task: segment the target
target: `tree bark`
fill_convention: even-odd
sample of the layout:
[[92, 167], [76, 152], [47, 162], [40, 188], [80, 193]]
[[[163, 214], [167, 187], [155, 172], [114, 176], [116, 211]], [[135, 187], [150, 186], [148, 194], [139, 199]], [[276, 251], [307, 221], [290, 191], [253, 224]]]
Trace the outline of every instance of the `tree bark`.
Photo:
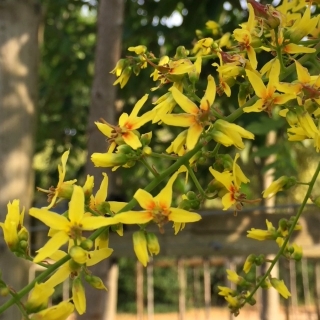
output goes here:
[[[115, 108], [116, 88], [112, 85], [116, 78], [109, 72], [113, 69], [120, 57], [121, 51], [122, 32], [124, 5], [124, 0], [100, 0], [98, 9], [97, 34], [97, 41], [95, 57], [95, 72], [91, 96], [91, 104], [89, 113], [88, 132], [88, 156], [86, 168], [86, 173], [94, 176], [95, 186], [96, 191], [102, 179], [102, 173], [108, 170], [97, 168], [94, 168], [90, 158], [92, 153], [97, 152], [106, 152], [108, 146], [106, 142], [106, 138], [97, 129], [94, 122], [99, 120], [99, 118], [103, 118], [112, 123], [116, 123], [116, 112]], [[93, 289], [86, 285], [87, 309], [86, 314], [77, 318], [81, 319], [102, 320], [104, 314], [108, 315], [108, 320], [114, 319], [114, 313], [108, 313], [104, 308], [108, 308], [108, 301], [117, 301], [111, 298], [114, 296], [113, 291], [114, 287], [109, 287], [107, 293], [101, 290]], [[90, 268], [94, 275], [98, 276], [108, 285], [114, 284], [118, 281], [109, 277], [114, 273], [108, 275], [110, 264], [108, 260]], [[116, 175], [110, 171], [108, 171], [109, 181], [109, 195], [117, 195], [116, 180]], [[115, 305], [110, 307], [115, 309]]]
[[[35, 1], [21, 0], [13, 0], [9, 1], [1, 1], [0, 6], [0, 169], [0, 220], [4, 221], [7, 211], [7, 203], [15, 199], [20, 199], [21, 206], [29, 207], [32, 201], [33, 189], [33, 182], [32, 161], [34, 149], [34, 136], [36, 120], [36, 112], [38, 68], [38, 30], [41, 12], [40, 7]], [[16, 290], [21, 289], [28, 279], [28, 265], [22, 260], [15, 257], [7, 248], [1, 236], [0, 245], [1, 254], [0, 267], [4, 281]], [[14, 307], [0, 315], [0, 319], [20, 319], [19, 311]], [[29, 224], [25, 215], [25, 225]], [[4, 299], [0, 298], [2, 304]]]

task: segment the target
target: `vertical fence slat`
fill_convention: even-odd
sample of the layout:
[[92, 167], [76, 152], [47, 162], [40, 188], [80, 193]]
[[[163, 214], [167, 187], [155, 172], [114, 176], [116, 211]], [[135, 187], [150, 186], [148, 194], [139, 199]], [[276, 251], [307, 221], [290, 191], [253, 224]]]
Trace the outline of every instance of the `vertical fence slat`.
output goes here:
[[185, 319], [186, 305], [186, 278], [184, 264], [184, 260], [181, 258], [179, 258], [178, 261], [178, 271], [179, 291], [179, 314], [178, 318], [179, 320], [183, 320]]
[[137, 260], [136, 267], [136, 287], [137, 307], [137, 320], [143, 320], [144, 307], [143, 298], [143, 265], [138, 261]]
[[208, 259], [205, 259], [203, 262], [204, 276], [204, 290], [205, 310], [205, 320], [209, 320], [210, 318], [211, 298], [211, 282], [210, 265]]

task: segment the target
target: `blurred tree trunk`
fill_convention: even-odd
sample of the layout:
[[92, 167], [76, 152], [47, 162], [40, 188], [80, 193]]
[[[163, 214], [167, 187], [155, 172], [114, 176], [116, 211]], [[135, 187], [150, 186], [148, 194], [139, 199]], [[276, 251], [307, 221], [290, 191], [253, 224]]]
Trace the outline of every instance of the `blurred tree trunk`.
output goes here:
[[[90, 159], [92, 153], [97, 152], [106, 152], [107, 148], [106, 138], [97, 129], [94, 123], [102, 117], [111, 123], [116, 123], [116, 112], [115, 108], [116, 88], [112, 85], [116, 78], [109, 72], [113, 69], [120, 57], [121, 51], [122, 32], [124, 5], [124, 0], [100, 0], [98, 9], [97, 34], [97, 43], [95, 57], [95, 72], [91, 97], [91, 103], [88, 127], [88, 157], [86, 169], [86, 173], [94, 176], [95, 186], [95, 191], [99, 187], [102, 177], [101, 173], [107, 170], [94, 167]], [[115, 301], [107, 296], [114, 297], [113, 290], [116, 290], [116, 284], [117, 278], [111, 276], [112, 274], [116, 275], [118, 273], [114, 272], [109, 274], [110, 265], [109, 260], [91, 268], [93, 274], [100, 277], [108, 287], [108, 293], [98, 290], [86, 287], [87, 307], [87, 311], [80, 319], [102, 320], [104, 314], [108, 314], [108, 320], [112, 320], [114, 312], [106, 312], [104, 308], [115, 308], [115, 305], [108, 305], [108, 301]], [[108, 170], [109, 182], [109, 194], [117, 195], [116, 180], [115, 174]]]
[[[39, 5], [35, 1], [21, 0], [13, 0], [9, 1], [1, 1], [0, 6], [0, 182], [0, 220], [4, 221], [7, 210], [7, 203], [15, 199], [20, 199], [21, 206], [29, 207], [31, 203], [33, 194], [33, 184], [32, 161], [34, 149], [34, 136], [36, 120], [37, 81], [38, 67], [38, 28], [41, 14]], [[1, 235], [0, 246], [1, 253], [0, 266], [4, 281], [16, 290], [20, 290], [28, 279], [27, 263], [15, 257], [7, 248]], [[0, 316], [0, 319], [21, 319], [17, 308], [13, 307]], [[0, 298], [1, 305], [6, 299]], [[29, 224], [26, 217], [25, 224]]]

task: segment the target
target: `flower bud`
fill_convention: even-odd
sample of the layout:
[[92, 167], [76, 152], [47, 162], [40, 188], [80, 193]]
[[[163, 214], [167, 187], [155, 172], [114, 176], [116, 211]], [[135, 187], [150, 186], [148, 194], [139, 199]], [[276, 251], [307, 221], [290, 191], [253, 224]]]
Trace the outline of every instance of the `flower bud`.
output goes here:
[[90, 239], [86, 239], [82, 241], [80, 245], [84, 250], [90, 250], [93, 246], [93, 241]]
[[78, 246], [73, 246], [69, 251], [69, 253], [72, 259], [77, 263], [81, 265], [85, 263], [86, 263], [88, 256], [88, 252], [82, 248]]
[[85, 278], [86, 281], [93, 287], [97, 289], [102, 289], [107, 290], [103, 282], [99, 277], [90, 275], [86, 275]]
[[176, 54], [175, 54], [174, 58], [179, 59], [185, 58], [189, 55], [189, 51], [183, 46], [178, 46], [176, 50]]
[[160, 250], [160, 247], [157, 236], [153, 233], [147, 232], [146, 234], [147, 244], [148, 250], [151, 255], [154, 254], [156, 255], [159, 254]]
[[286, 114], [286, 119], [290, 126], [294, 126], [299, 122], [296, 112], [292, 110], [289, 110]]
[[149, 260], [149, 258], [147, 248], [147, 238], [146, 240], [145, 232], [140, 230], [141, 231], [134, 232], [133, 235], [133, 240], [134, 250], [136, 255], [138, 259], [142, 264], [142, 265], [146, 267]]

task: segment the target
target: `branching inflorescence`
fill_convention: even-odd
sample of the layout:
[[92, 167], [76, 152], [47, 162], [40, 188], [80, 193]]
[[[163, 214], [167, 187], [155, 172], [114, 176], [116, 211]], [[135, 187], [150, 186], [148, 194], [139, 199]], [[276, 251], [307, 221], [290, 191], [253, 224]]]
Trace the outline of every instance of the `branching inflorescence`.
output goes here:
[[[89, 267], [109, 257], [113, 251], [109, 246], [109, 232], [116, 232], [122, 237], [124, 224], [135, 224], [140, 229], [133, 234], [133, 245], [137, 258], [145, 267], [151, 255], [156, 255], [161, 251], [156, 233], [148, 231], [149, 224], [156, 224], [162, 234], [164, 224], [172, 222], [175, 234], [183, 230], [186, 223], [193, 223], [201, 220], [201, 215], [195, 212], [206, 199], [221, 199], [222, 210], [233, 209], [236, 214], [248, 203], [255, 203], [261, 199], [249, 199], [241, 186], [250, 182], [239, 165], [239, 152], [233, 158], [228, 154], [218, 154], [219, 146], [241, 150], [256, 136], [235, 122], [243, 113], [264, 112], [271, 122], [276, 114], [285, 118], [289, 126], [287, 133], [289, 141], [311, 140], [316, 152], [320, 151], [320, 75], [311, 75], [303, 65], [308, 60], [316, 61], [320, 46], [320, 16], [312, 16], [312, 3], [302, 0], [284, 1], [277, 8], [248, 0], [249, 19], [230, 34], [221, 34], [220, 39], [200, 38], [191, 51], [179, 46], [174, 57], [165, 56], [157, 58], [143, 45], [128, 48], [134, 55], [120, 60], [112, 72], [118, 77], [114, 83], [123, 88], [133, 74], [138, 75], [143, 68], [152, 68], [151, 78], [157, 83], [150, 91], [166, 88], [167, 92], [151, 103], [147, 93], [136, 103], [130, 114], [122, 113], [116, 126], [103, 119], [96, 123], [97, 127], [110, 143], [107, 153], [93, 153], [91, 158], [95, 166], [115, 169], [132, 167], [138, 163], [144, 164], [152, 173], [154, 179], [143, 189], [138, 189], [129, 203], [107, 201], [108, 176], [104, 173], [102, 182], [97, 194], [93, 194], [93, 177], [89, 176], [83, 186], [79, 186], [76, 180], [64, 181], [69, 150], [62, 155], [57, 186], [43, 191], [47, 192], [50, 204], [44, 208], [30, 208], [29, 214], [50, 227], [47, 244], [37, 250], [36, 257], [31, 257], [28, 242], [29, 238], [27, 229], [23, 226], [24, 210], [17, 199], [8, 204], [8, 213], [5, 221], [0, 223], [8, 247], [15, 255], [42, 265], [47, 269], [31, 283], [19, 292], [14, 291], [1, 279], [0, 284], [2, 294], [10, 293], [13, 297], [0, 308], [0, 314], [15, 302], [26, 319], [64, 319], [76, 309], [80, 315], [86, 311], [84, 280], [97, 289], [106, 289], [101, 279], [91, 274]], [[308, 185], [306, 195], [296, 216], [280, 220], [277, 227], [267, 220], [265, 230], [250, 228], [247, 237], [260, 241], [270, 240], [278, 243], [279, 251], [266, 273], [253, 280], [245, 278], [250, 269], [267, 261], [264, 255], [248, 255], [243, 268], [244, 276], [238, 275], [235, 271], [227, 270], [229, 280], [237, 285], [237, 289], [219, 286], [219, 294], [225, 297], [231, 311], [236, 315], [245, 304], [255, 304], [254, 295], [258, 288], [267, 289], [273, 287], [286, 299], [291, 294], [282, 280], [271, 277], [271, 270], [281, 256], [290, 259], [301, 260], [302, 248], [294, 243], [289, 243], [290, 237], [295, 230], [299, 230], [299, 218], [311, 193], [320, 169], [319, 165]], [[161, 126], [172, 126], [182, 128], [163, 155], [156, 153], [151, 149], [152, 132], [143, 132], [143, 126], [149, 122]], [[73, 280], [71, 299], [49, 308], [48, 301], [57, 285], [69, 277]], [[174, 183], [179, 175], [191, 179], [197, 190], [186, 193], [176, 207], [172, 204]], [[299, 183], [294, 177], [282, 176], [271, 184], [263, 193], [264, 199]], [[220, 95], [230, 97], [235, 88], [238, 92], [238, 107], [230, 115], [216, 105]], [[196, 167], [209, 157], [212, 165], [206, 169], [213, 180], [204, 188], [198, 181]], [[212, 61], [211, 74], [207, 76], [206, 91], [198, 97], [197, 87], [203, 61]], [[170, 159], [173, 164], [161, 172], [147, 162], [154, 158]], [[69, 200], [69, 210], [60, 215], [50, 210], [62, 199]], [[257, 56], [262, 51], [269, 52], [271, 59], [259, 69]], [[206, 27], [216, 35], [218, 24], [210, 20]], [[162, 183], [164, 187], [157, 195], [153, 195], [153, 189]], [[29, 298], [23, 306], [19, 301], [30, 292]], [[138, 204], [142, 207], [141, 211], [132, 209]], [[66, 251], [60, 249], [65, 244], [69, 245]], [[293, 81], [285, 82], [290, 77]]]

